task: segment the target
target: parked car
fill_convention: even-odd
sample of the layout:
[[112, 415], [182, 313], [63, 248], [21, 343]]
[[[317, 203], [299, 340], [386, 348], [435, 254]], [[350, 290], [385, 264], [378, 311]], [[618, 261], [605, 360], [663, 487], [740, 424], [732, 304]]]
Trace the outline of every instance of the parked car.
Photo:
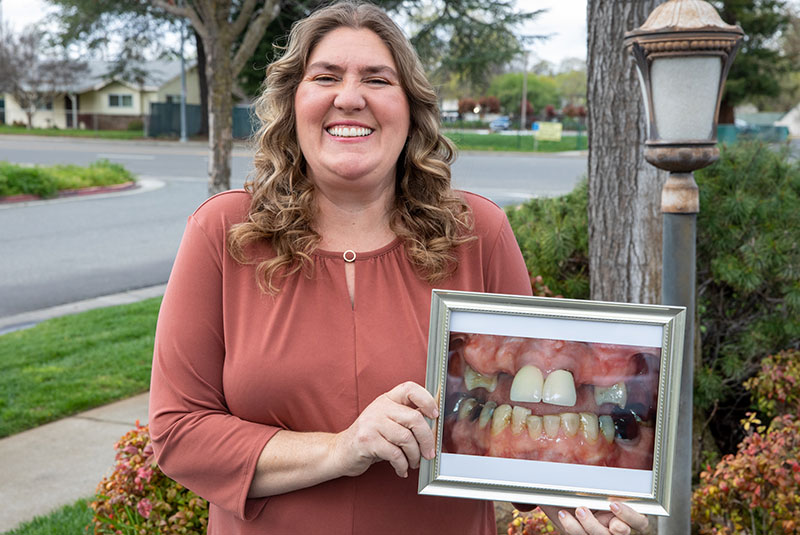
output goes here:
[[496, 132], [509, 129], [511, 124], [509, 117], [505, 116], [501, 116], [490, 122], [489, 126], [490, 132]]

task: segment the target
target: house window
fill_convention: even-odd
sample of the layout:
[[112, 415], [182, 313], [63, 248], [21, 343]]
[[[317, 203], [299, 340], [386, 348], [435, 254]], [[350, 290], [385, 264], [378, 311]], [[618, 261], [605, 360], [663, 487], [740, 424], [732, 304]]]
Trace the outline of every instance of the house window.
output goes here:
[[118, 94], [109, 94], [109, 107], [133, 107], [132, 95], [128, 94], [124, 95]]
[[166, 95], [166, 102], [169, 103], [180, 104], [181, 100], [181, 95], [169, 94], [171, 95]]

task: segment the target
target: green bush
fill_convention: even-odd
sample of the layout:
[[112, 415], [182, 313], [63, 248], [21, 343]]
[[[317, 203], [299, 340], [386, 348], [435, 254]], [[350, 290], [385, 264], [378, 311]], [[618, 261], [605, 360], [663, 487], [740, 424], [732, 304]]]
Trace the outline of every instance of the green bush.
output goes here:
[[132, 173], [119, 164], [112, 163], [106, 160], [101, 160], [91, 164], [87, 167], [72, 165], [65, 165], [25, 167], [4, 162], [0, 162], [0, 197], [23, 194], [30, 194], [45, 198], [55, 196], [59, 190], [77, 189], [95, 186], [104, 186], [128, 182], [136, 180]]
[[55, 195], [58, 189], [55, 180], [40, 167], [24, 167], [10, 164], [6, 162], [0, 162], [0, 197], [5, 196], [23, 194], [30, 194], [42, 197], [51, 197]]
[[96, 500], [89, 504], [94, 513], [92, 525], [94, 534], [132, 535], [157, 533], [168, 534], [200, 535], [205, 533], [208, 521], [208, 502], [163, 474], [156, 464], [147, 426], [140, 426], [137, 421], [137, 427], [123, 436], [115, 446], [117, 462], [111, 475], [99, 482]]
[[137, 119], [129, 122], [126, 129], [128, 131], [142, 131], [144, 127], [144, 123], [141, 119]]
[[589, 297], [587, 208], [588, 196], [587, 181], [583, 180], [570, 194], [554, 198], [539, 198], [528, 201], [519, 207], [507, 209], [507, 214], [530, 273], [542, 277], [538, 282], [557, 295], [570, 298], [585, 299]]
[[702, 344], [701, 361], [696, 371], [695, 402], [701, 409], [717, 411], [712, 428], [723, 450], [729, 450], [742, 438], [730, 428], [718, 428], [719, 421], [737, 422], [747, 407], [742, 381], [755, 373], [762, 358], [786, 348], [800, 347], [800, 163], [791, 161], [785, 151], [776, 151], [761, 143], [740, 143], [730, 147], [723, 147], [719, 162], [695, 174], [700, 190], [701, 211], [698, 216], [697, 255], [698, 305]]

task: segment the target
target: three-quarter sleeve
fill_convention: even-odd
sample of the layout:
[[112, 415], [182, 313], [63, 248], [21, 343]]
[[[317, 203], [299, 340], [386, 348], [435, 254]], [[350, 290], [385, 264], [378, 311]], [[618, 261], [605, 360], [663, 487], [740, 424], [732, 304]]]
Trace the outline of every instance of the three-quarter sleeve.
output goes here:
[[248, 499], [247, 495], [261, 451], [278, 428], [247, 421], [230, 414], [223, 390], [223, 368], [226, 356], [223, 322], [223, 273], [225, 262], [224, 228], [207, 231], [194, 214], [189, 219], [161, 306], [156, 332], [151, 383], [149, 424], [151, 437], [159, 466], [165, 474], [222, 508], [243, 519], [256, 517], [266, 503], [267, 499]]

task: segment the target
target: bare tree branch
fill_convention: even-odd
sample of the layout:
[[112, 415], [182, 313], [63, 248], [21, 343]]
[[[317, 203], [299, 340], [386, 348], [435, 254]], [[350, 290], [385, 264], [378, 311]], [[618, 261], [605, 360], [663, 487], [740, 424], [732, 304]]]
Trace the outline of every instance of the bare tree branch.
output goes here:
[[262, 37], [267, 27], [278, 15], [280, 11], [280, 0], [267, 0], [261, 11], [257, 17], [249, 26], [247, 30], [240, 46], [236, 52], [232, 62], [232, 73], [234, 77], [239, 74], [247, 61], [252, 55]]
[[245, 0], [240, 12], [231, 26], [231, 33], [234, 37], [237, 36], [244, 31], [250, 21], [256, 6], [258, 0]]
[[187, 4], [182, 7], [180, 7], [166, 0], [151, 0], [154, 6], [158, 7], [173, 15], [184, 18], [188, 18], [192, 26], [201, 37], [205, 38], [207, 35], [207, 30], [202, 18], [198, 13], [191, 5]]

